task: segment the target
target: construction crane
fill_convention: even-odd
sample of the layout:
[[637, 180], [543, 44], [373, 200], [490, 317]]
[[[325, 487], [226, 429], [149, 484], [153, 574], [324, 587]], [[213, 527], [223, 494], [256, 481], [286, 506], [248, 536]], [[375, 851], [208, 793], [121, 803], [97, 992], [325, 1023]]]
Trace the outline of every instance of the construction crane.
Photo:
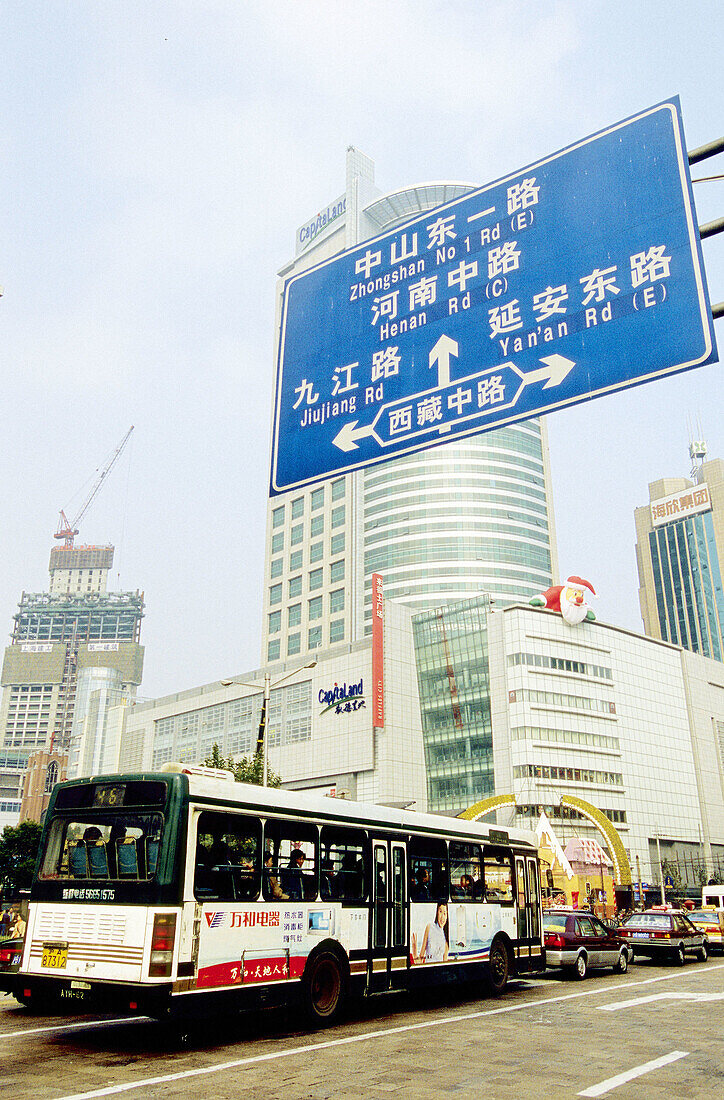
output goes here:
[[133, 424], [120, 443], [116, 448], [94, 482], [92, 487], [83, 504], [71, 523], [62, 509], [60, 513], [58, 528], [54, 535], [54, 539], [64, 539], [64, 548], [72, 549], [74, 545], [74, 538], [79, 532], [77, 526], [103, 484], [107, 476], [119, 458], [134, 428]]

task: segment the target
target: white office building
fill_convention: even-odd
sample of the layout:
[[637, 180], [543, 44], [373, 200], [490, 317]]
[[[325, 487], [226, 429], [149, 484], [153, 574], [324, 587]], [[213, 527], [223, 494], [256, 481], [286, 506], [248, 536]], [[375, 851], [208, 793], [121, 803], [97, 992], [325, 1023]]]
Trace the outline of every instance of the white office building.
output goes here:
[[301, 667], [298, 659], [237, 676], [229, 687], [217, 682], [133, 706], [128, 712], [121, 753], [121, 771], [155, 769], [170, 761], [201, 764], [218, 744], [223, 756], [249, 757], [255, 752], [263, 697], [265, 671], [270, 674], [270, 698], [266, 734], [270, 769], [280, 775], [286, 788], [318, 791], [364, 801], [388, 804], [414, 804], [419, 810], [426, 810], [426, 780], [409, 609], [387, 604], [385, 611], [384, 690], [384, 727], [372, 729], [372, 647], [371, 638], [326, 649]]

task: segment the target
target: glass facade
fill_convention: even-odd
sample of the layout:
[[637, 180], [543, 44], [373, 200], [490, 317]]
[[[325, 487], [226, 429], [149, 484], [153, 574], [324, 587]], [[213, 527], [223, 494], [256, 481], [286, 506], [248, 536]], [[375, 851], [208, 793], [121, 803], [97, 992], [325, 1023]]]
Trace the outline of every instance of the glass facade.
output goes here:
[[[235, 759], [252, 756], [256, 748], [263, 695], [258, 693], [155, 720], [153, 767], [157, 768], [171, 760], [195, 764], [211, 755], [215, 743], [223, 755], [232, 755]], [[312, 707], [311, 682], [307, 681], [271, 690], [267, 720], [267, 735], [271, 746], [282, 746], [310, 740]]]
[[427, 777], [429, 811], [454, 814], [478, 800], [494, 793], [493, 750], [490, 705], [487, 620], [489, 601], [485, 596], [418, 613], [412, 617]]
[[724, 623], [724, 593], [711, 511], [678, 520], [653, 529], [649, 534], [649, 542], [660, 631], [663, 639], [717, 660], [724, 659], [722, 632]]
[[485, 592], [500, 602], [520, 602], [545, 589], [552, 583], [552, 534], [549, 522], [546, 469], [540, 423], [529, 421], [409, 456], [364, 472], [365, 579], [368, 589], [372, 572], [383, 574], [386, 598], [400, 599], [420, 610]]

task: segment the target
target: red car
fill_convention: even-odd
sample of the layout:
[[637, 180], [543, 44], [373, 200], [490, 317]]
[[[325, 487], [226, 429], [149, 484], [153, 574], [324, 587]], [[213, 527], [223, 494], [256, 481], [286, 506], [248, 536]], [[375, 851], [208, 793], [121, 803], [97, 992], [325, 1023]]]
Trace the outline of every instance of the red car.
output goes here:
[[590, 912], [560, 909], [545, 912], [543, 918], [544, 941], [546, 966], [571, 968], [574, 977], [580, 980], [584, 978], [589, 968], [612, 967], [617, 973], [626, 973], [633, 953], [625, 941]]
[[5, 938], [0, 941], [0, 991], [13, 993], [15, 981], [14, 977], [19, 969], [22, 953], [24, 940], [20, 938]]

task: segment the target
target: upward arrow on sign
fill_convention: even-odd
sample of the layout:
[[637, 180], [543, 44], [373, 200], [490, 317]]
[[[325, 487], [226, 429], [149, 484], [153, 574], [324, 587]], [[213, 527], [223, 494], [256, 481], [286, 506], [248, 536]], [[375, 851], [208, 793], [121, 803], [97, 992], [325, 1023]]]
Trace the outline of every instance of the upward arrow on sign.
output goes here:
[[[443, 333], [429, 353], [429, 368], [437, 364], [438, 374], [438, 386], [442, 388], [450, 383], [450, 356], [457, 358], [459, 351], [458, 342]], [[449, 433], [451, 429], [451, 425], [443, 425], [438, 428], [440, 434]]]
[[459, 350], [458, 342], [443, 333], [429, 353], [429, 367], [432, 368], [436, 363], [438, 370], [438, 386], [442, 387], [450, 384], [450, 356], [457, 358]]

